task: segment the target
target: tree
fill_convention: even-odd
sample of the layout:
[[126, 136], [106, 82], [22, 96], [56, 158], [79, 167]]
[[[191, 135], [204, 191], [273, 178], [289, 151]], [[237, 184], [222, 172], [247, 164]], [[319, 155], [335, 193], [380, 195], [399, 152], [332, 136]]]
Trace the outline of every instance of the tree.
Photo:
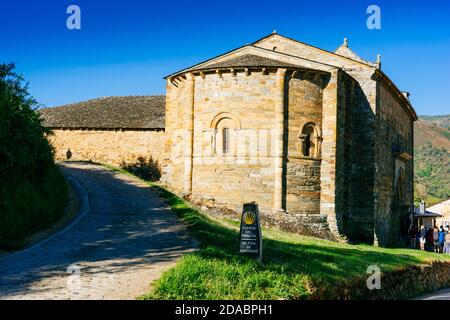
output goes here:
[[61, 215], [67, 202], [67, 186], [64, 179], [55, 165], [53, 157], [53, 149], [46, 137], [52, 132], [42, 125], [42, 121], [36, 111], [38, 104], [28, 93], [28, 85], [21, 76], [14, 72], [15, 64], [0, 64], [0, 247], [13, 248], [20, 246], [21, 242], [27, 235], [46, 227]]
[[43, 127], [42, 122], [35, 110], [38, 106], [37, 102], [28, 94], [28, 84], [23, 84], [23, 78], [14, 72], [15, 64], [0, 64], [0, 181], [7, 181], [13, 177], [19, 175], [25, 178], [32, 179], [44, 173], [43, 171], [53, 164], [53, 151], [51, 146], [47, 140], [45, 135], [51, 134], [50, 130]]

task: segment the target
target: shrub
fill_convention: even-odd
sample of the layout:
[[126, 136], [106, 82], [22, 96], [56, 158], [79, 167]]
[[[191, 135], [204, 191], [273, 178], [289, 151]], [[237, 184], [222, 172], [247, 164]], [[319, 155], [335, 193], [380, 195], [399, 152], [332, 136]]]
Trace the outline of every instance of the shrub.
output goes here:
[[16, 248], [20, 246], [28, 235], [46, 227], [63, 213], [67, 200], [67, 186], [63, 177], [54, 163], [53, 156], [53, 149], [46, 138], [52, 132], [43, 126], [41, 120], [35, 110], [38, 106], [37, 102], [28, 94], [28, 86], [23, 84], [23, 78], [14, 72], [15, 64], [0, 64], [0, 246], [6, 248]]
[[158, 181], [161, 177], [161, 173], [158, 162], [153, 160], [152, 156], [148, 160], [144, 157], [138, 157], [137, 162], [133, 164], [128, 164], [124, 162], [121, 164], [121, 168], [143, 179], [150, 181]]

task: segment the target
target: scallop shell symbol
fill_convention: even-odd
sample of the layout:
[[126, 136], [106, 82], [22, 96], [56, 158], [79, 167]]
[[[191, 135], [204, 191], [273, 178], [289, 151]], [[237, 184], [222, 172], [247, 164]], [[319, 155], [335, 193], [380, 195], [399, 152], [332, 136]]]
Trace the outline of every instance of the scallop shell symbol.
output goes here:
[[256, 218], [256, 217], [255, 213], [251, 212], [246, 212], [244, 216], [244, 222], [248, 225], [250, 225], [254, 223]]

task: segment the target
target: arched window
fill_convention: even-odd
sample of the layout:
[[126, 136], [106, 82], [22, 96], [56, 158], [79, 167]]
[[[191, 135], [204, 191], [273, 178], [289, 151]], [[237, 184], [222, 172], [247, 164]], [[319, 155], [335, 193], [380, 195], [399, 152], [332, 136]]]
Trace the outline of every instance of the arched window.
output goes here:
[[213, 150], [213, 154], [220, 155], [234, 155], [236, 151], [236, 147], [235, 143], [236, 137], [236, 131], [240, 130], [240, 120], [234, 115], [230, 113], [225, 112], [221, 112], [212, 119], [210, 127], [214, 129]]
[[226, 127], [225, 126], [222, 130], [222, 150], [223, 154], [229, 154], [230, 150], [230, 129]]
[[301, 155], [307, 157], [319, 157], [321, 153], [321, 144], [322, 138], [319, 131], [318, 126], [314, 123], [311, 122], [304, 125], [300, 134], [299, 135], [300, 141]]

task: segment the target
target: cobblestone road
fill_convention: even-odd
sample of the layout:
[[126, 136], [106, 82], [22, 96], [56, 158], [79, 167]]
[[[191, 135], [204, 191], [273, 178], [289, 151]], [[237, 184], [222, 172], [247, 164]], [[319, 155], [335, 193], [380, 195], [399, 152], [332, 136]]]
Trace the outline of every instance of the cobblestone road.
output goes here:
[[16, 254], [0, 258], [0, 299], [133, 299], [147, 291], [151, 281], [159, 277], [162, 271], [174, 264], [183, 253], [192, 251], [196, 244], [194, 240], [186, 235], [185, 228], [154, 190], [129, 176], [107, 170], [100, 166], [84, 163], [64, 163], [62, 170], [75, 179], [87, 193], [88, 197], [85, 202], [89, 207], [89, 211], [67, 228], [44, 242]]
[[450, 288], [446, 289], [440, 290], [439, 291], [425, 295], [417, 299], [420, 300], [450, 300]]

